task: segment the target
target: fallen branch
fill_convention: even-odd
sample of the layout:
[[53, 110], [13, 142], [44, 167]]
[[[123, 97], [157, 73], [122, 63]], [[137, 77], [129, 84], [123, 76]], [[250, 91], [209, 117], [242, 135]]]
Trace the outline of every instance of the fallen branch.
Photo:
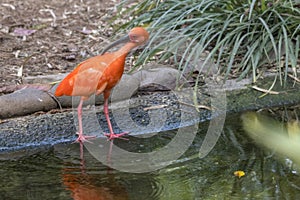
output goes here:
[[19, 85], [11, 85], [5, 86], [0, 88], [0, 93], [6, 94], [15, 92], [15, 91], [27, 88], [30, 88], [39, 90], [43, 91], [47, 91], [51, 89], [52, 85], [46, 84], [23, 84]]

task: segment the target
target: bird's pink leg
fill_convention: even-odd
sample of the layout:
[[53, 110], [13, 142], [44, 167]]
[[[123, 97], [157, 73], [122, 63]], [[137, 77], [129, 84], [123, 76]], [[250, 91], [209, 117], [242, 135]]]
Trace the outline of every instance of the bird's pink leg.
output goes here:
[[[113, 130], [109, 116], [108, 103], [108, 98], [105, 98], [104, 105], [104, 112], [107, 122], [110, 133], [108, 134], [103, 134], [109, 138], [109, 140], [113, 140], [113, 139], [122, 137], [124, 135], [129, 133], [125, 132], [117, 134], [114, 133]], [[122, 139], [124, 139], [123, 137]]]
[[95, 136], [84, 136], [83, 132], [82, 123], [82, 107], [84, 99], [82, 97], [80, 101], [80, 102], [77, 108], [78, 115], [79, 131], [78, 133], [77, 131], [78, 137], [75, 142], [87, 142], [85, 141], [89, 142], [88, 139], [91, 138], [95, 138]]

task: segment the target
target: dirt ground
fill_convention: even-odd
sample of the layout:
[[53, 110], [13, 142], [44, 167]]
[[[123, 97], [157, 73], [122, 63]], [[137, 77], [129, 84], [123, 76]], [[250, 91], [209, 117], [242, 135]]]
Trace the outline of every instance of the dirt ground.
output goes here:
[[121, 20], [111, 22], [110, 19], [117, 14], [116, 5], [120, 2], [113, 0], [100, 0], [96, 1], [90, 0], [55, 0], [51, 1], [41, 0], [26, 0], [22, 1], [12, 0], [2, 0], [0, 4], [0, 88], [8, 85], [21, 84], [24, 77], [51, 74], [56, 74], [71, 71], [79, 62], [100, 52], [104, 44], [111, 42], [112, 28], [116, 23], [121, 23]]

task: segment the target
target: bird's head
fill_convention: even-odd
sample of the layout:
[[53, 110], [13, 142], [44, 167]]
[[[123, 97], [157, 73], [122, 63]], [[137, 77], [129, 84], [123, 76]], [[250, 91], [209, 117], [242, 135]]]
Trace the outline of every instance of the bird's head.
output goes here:
[[128, 35], [130, 42], [137, 43], [137, 45], [140, 45], [146, 42], [149, 38], [149, 34], [144, 28], [140, 27], [136, 27], [132, 29], [131, 30]]
[[149, 38], [149, 34], [144, 28], [140, 27], [136, 27], [132, 29], [131, 29], [129, 33], [125, 36], [114, 42], [108, 46], [103, 50], [101, 54], [103, 54], [113, 47], [121, 43], [126, 43], [131, 42], [129, 43], [134, 43], [134, 46], [138, 46], [144, 44]]

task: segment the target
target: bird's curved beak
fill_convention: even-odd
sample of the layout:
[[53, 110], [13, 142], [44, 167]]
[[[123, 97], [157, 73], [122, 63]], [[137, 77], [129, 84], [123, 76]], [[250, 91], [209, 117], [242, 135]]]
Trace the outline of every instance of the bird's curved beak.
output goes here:
[[125, 36], [112, 43], [106, 47], [102, 50], [101, 55], [102, 55], [107, 52], [107, 51], [115, 46], [117, 46], [119, 44], [124, 43], [130, 41], [130, 39], [128, 35]]

